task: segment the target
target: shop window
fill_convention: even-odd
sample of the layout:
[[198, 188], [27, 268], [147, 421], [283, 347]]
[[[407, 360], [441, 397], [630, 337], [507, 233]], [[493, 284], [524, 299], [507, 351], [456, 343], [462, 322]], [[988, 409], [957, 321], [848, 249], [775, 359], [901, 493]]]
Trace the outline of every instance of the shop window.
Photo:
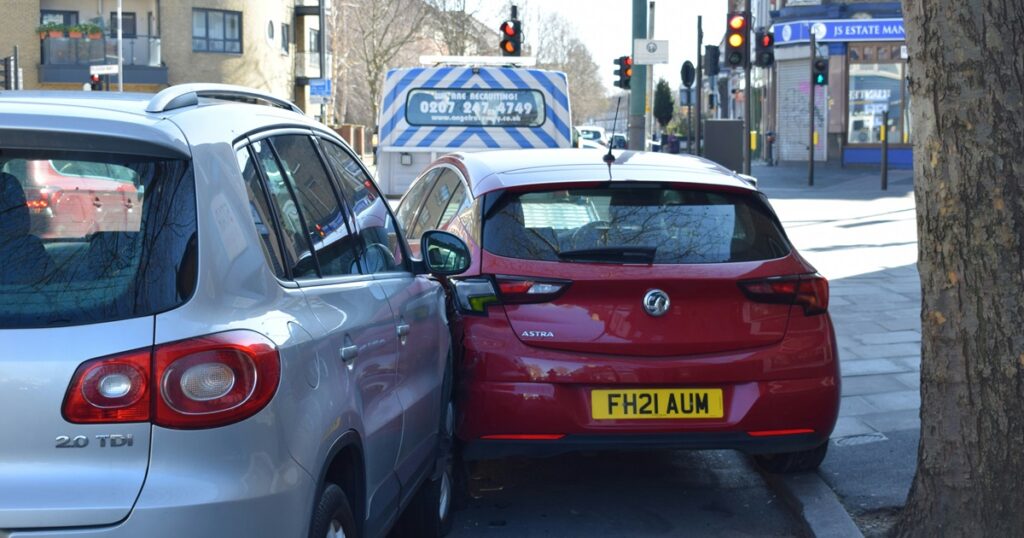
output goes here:
[[888, 111], [888, 125], [884, 126], [890, 143], [902, 143], [900, 126], [903, 114], [902, 98], [903, 80], [903, 65], [899, 63], [875, 64], [861, 64], [849, 65], [849, 93], [848, 140], [850, 144], [871, 143], [880, 143], [883, 126], [883, 112]]

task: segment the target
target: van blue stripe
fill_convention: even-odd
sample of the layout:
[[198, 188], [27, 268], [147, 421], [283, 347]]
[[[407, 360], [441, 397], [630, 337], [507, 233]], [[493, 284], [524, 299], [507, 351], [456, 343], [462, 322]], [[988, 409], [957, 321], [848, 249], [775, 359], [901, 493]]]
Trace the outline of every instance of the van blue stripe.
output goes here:
[[434, 127], [417, 145], [417, 147], [429, 147], [444, 133], [450, 129], [447, 127]]
[[[419, 132], [420, 127], [410, 127], [401, 133], [393, 145], [400, 147], [405, 145], [413, 136]], [[397, 112], [389, 121], [388, 129], [383, 132], [390, 133], [394, 126], [398, 121], [404, 120], [405, 114], [405, 104], [403, 103], [400, 107]], [[467, 70], [452, 82], [451, 87], [456, 88], [465, 83], [473, 74], [471, 70]], [[440, 80], [435, 80], [432, 78], [424, 83], [426, 85], [434, 85]], [[386, 133], [379, 138], [385, 141]], [[450, 74], [451, 69], [445, 71]]]
[[534, 147], [524, 135], [517, 128], [513, 127], [504, 127], [506, 133], [522, 148], [532, 148]]
[[396, 140], [393, 145], [401, 147], [405, 145], [413, 136], [419, 132], [420, 128], [418, 127], [412, 127], [402, 132]]
[[548, 119], [554, 124], [560, 135], [564, 136], [567, 131], [568, 133], [568, 127], [554, 112], [550, 105], [546, 107], [547, 109]]
[[385, 110], [393, 104], [395, 98], [425, 70], [425, 68], [411, 68], [396, 84], [389, 93], [385, 96], [384, 103], [384, 108]]
[[568, 110], [568, 100], [564, 93], [556, 86], [552, 83], [548, 77], [536, 71], [528, 70], [525, 72], [539, 82], [553, 97], [562, 107], [563, 109]]

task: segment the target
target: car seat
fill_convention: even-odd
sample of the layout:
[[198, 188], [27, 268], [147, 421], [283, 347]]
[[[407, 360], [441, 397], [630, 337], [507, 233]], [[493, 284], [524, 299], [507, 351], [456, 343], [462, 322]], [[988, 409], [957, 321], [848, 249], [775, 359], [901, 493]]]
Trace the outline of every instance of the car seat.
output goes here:
[[25, 192], [18, 178], [8, 173], [0, 173], [0, 285], [36, 285], [42, 283], [51, 270], [52, 263], [41, 240], [30, 233], [31, 221], [31, 214], [26, 202]]

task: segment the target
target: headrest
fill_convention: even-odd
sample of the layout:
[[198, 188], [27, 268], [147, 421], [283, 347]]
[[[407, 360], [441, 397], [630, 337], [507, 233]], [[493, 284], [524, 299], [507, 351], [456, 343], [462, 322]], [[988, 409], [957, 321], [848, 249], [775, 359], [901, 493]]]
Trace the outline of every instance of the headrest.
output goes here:
[[0, 242], [19, 237], [27, 236], [30, 231], [30, 212], [26, 202], [25, 194], [21, 184], [15, 176], [7, 173], [0, 173]]

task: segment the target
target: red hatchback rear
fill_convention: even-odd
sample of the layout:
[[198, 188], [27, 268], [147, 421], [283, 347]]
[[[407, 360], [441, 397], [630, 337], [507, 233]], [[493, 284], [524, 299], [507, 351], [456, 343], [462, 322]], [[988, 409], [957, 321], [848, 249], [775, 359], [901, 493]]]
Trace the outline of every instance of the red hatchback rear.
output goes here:
[[435, 226], [457, 233], [475, 247], [476, 267], [450, 284], [457, 310], [456, 339], [462, 341], [459, 432], [468, 459], [549, 454], [581, 449], [637, 447], [732, 448], [755, 454], [760, 464], [776, 472], [809, 469], [821, 463], [837, 415], [839, 398], [838, 359], [828, 307], [828, 283], [793, 249], [763, 194], [734, 174], [697, 158], [624, 152], [610, 165], [601, 164], [601, 153], [578, 150], [531, 150], [458, 154], [440, 159], [413, 185], [398, 212], [411, 236]]

